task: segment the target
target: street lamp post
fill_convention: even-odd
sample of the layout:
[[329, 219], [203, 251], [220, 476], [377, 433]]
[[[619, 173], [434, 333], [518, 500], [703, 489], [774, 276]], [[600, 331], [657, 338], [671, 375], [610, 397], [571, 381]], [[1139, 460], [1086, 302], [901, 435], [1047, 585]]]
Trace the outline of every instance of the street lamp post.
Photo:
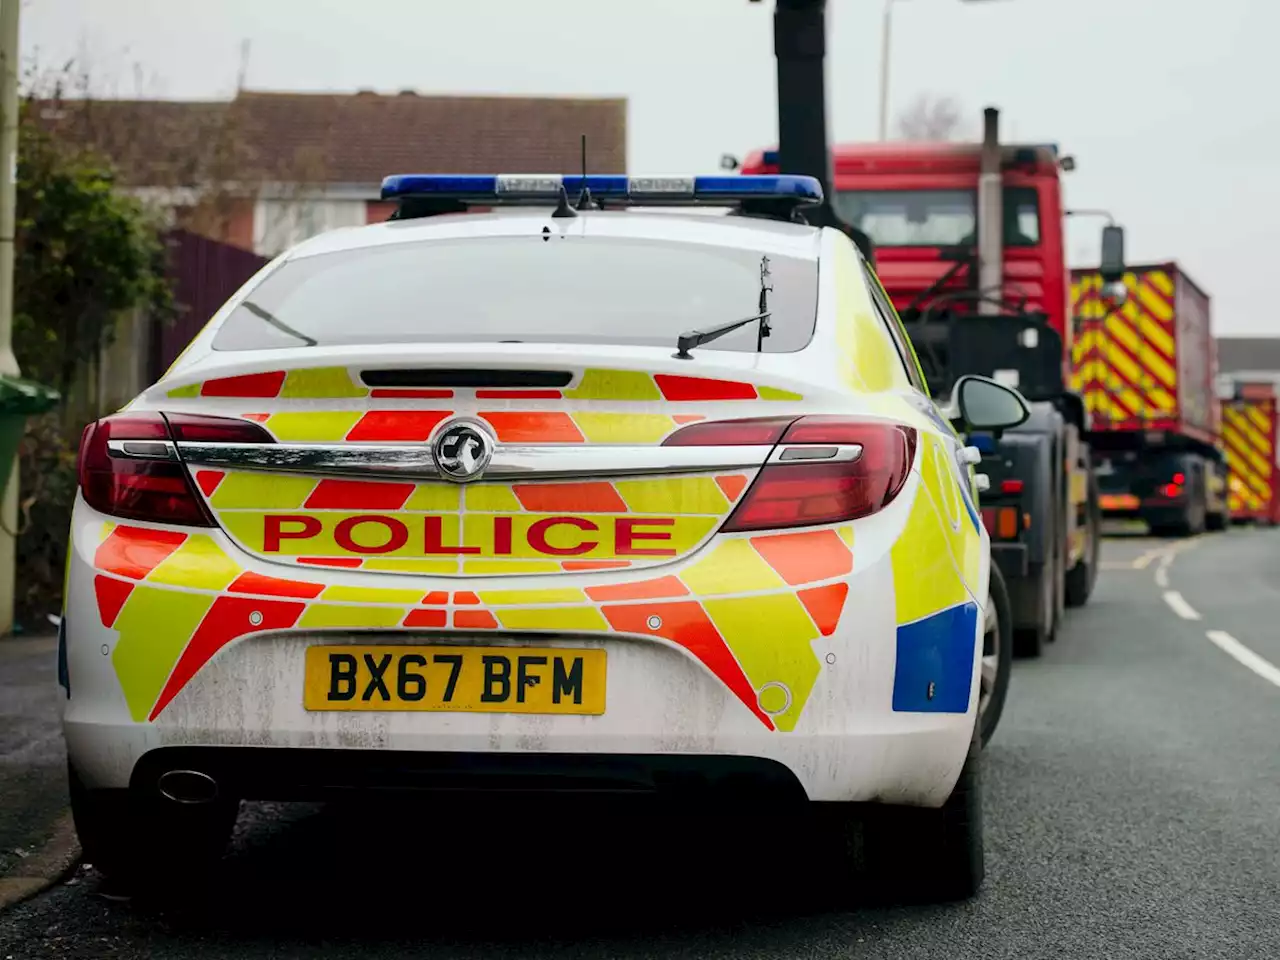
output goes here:
[[887, 111], [888, 107], [890, 46], [892, 11], [894, 0], [884, 0], [882, 23], [881, 64], [879, 118], [878, 139], [883, 142], [887, 136]]
[[[887, 123], [889, 92], [892, 9], [894, 4], [901, 0], [884, 0], [882, 20], [880, 96], [878, 140], [882, 141], [887, 140]], [[990, 0], [960, 0], [964, 3], [992, 2]]]

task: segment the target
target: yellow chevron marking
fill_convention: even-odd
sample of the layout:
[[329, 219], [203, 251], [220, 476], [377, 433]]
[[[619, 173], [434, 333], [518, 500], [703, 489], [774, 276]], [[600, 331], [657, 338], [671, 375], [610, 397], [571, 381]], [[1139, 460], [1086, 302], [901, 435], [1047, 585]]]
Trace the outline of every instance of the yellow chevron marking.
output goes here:
[[[1145, 369], [1142, 372], [1145, 381], [1151, 381], [1169, 390], [1174, 390], [1176, 382], [1176, 373], [1165, 358], [1158, 354], [1145, 343], [1143, 336], [1136, 332], [1133, 326], [1114, 317], [1108, 320], [1108, 331], [1113, 333], [1114, 338], [1125, 346], [1133, 356], [1137, 358]], [[1141, 326], [1141, 318], [1131, 303], [1125, 305], [1124, 312], [1125, 318]]]
[[728, 511], [730, 504], [712, 477], [639, 479], [638, 480], [624, 480], [615, 482], [615, 488], [631, 512], [640, 513], [705, 514], [721, 515]]
[[1174, 356], [1175, 342], [1169, 331], [1148, 313], [1139, 309], [1133, 300], [1129, 300], [1122, 309], [1124, 316], [1137, 326], [1143, 340], [1147, 341], [1143, 355], [1144, 361], [1153, 348], [1162, 352], [1151, 357], [1152, 361], [1160, 365], [1156, 371], [1162, 381], [1171, 387], [1176, 380], [1176, 374], [1164, 356]]
[[1174, 283], [1167, 273], [1163, 271], [1150, 271], [1145, 274], [1146, 280], [1154, 286], [1162, 293], [1166, 296], [1171, 296], [1174, 292]]
[[193, 534], [188, 537], [178, 549], [158, 565], [146, 578], [149, 583], [157, 583], [200, 590], [222, 591], [242, 572], [242, 568], [223, 552], [210, 536], [202, 534]]
[[420, 602], [424, 591], [419, 589], [372, 587], [356, 587], [341, 585], [331, 585], [321, 595], [321, 600], [357, 603], [384, 604], [415, 604]]
[[228, 473], [219, 483], [209, 501], [214, 510], [243, 509], [269, 510], [274, 509], [299, 510], [318, 483], [317, 478], [250, 472]]
[[465, 506], [468, 511], [483, 512], [518, 513], [524, 511], [510, 486], [495, 484], [478, 484], [465, 488]]
[[327, 441], [343, 440], [363, 414], [358, 411], [336, 411], [332, 412], [294, 412], [276, 413], [269, 417], [264, 425], [278, 440], [286, 442]]
[[289, 370], [279, 397], [286, 398], [327, 399], [331, 398], [364, 397], [369, 394], [369, 389], [354, 383], [347, 368], [343, 367], [329, 367], [323, 368]]
[[578, 386], [564, 391], [564, 397], [586, 400], [661, 400], [662, 396], [651, 374], [642, 372], [596, 369], [586, 369]]
[[1151, 277], [1145, 276], [1141, 279], [1148, 282], [1137, 282], [1135, 292], [1146, 311], [1162, 323], [1167, 324], [1173, 319], [1173, 309], [1166, 301], [1158, 296], [1151, 288], [1154, 284], [1149, 285]]
[[509, 629], [543, 630], [556, 632], [591, 631], [608, 630], [608, 625], [603, 616], [595, 607], [584, 606], [580, 607], [551, 607], [500, 609], [493, 612], [502, 626]]
[[572, 418], [589, 443], [657, 443], [674, 430], [676, 425], [672, 417], [653, 414], [638, 414], [595, 412], [579, 412], [572, 414]]

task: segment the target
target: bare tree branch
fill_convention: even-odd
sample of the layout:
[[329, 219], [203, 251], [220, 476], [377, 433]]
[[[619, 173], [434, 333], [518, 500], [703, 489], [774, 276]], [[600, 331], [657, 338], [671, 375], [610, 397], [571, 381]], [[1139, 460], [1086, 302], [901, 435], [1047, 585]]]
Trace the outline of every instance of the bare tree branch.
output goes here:
[[962, 124], [962, 115], [960, 105], [951, 97], [936, 97], [929, 94], [920, 94], [897, 118], [898, 135], [903, 139], [913, 141], [946, 141], [954, 139]]

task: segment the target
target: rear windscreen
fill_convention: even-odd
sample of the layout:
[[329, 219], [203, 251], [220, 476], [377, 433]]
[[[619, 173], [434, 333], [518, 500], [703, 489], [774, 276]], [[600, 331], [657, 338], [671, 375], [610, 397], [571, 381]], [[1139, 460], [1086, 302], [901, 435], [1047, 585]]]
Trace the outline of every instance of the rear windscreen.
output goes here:
[[[678, 335], [758, 313], [763, 253], [749, 249], [631, 239], [531, 236], [402, 243], [314, 256], [287, 262], [258, 285], [216, 331], [213, 349], [235, 351], [293, 347], [440, 342], [520, 342], [675, 346]], [[813, 336], [817, 303], [817, 261], [768, 254], [772, 335], [764, 340], [765, 353], [793, 352], [804, 348]], [[757, 331], [754, 322], [700, 348], [755, 352]]]

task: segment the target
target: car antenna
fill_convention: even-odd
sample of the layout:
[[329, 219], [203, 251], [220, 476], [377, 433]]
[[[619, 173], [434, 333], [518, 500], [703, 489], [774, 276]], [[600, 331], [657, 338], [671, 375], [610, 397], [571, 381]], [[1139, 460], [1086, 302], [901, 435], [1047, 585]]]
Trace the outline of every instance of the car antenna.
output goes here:
[[578, 215], [571, 205], [568, 199], [567, 192], [562, 183], [559, 189], [559, 198], [556, 208], [550, 216], [554, 218], [572, 218]]
[[582, 188], [579, 195], [577, 210], [600, 209], [598, 205], [594, 204], [587, 184], [587, 174], [586, 133], [581, 135], [581, 160]]

